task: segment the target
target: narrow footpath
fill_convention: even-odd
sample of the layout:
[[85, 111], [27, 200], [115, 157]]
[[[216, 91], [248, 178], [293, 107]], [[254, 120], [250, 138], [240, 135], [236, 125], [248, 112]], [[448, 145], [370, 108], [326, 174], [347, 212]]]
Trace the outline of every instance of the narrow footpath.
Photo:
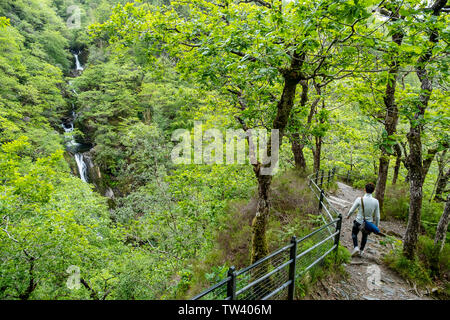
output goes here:
[[[393, 249], [393, 242], [401, 239], [406, 227], [400, 221], [380, 221], [381, 230], [390, 237], [384, 238], [371, 234], [368, 239], [363, 257], [353, 257], [349, 263], [344, 265], [345, 269], [348, 274], [347, 279], [331, 280], [325, 283], [319, 282], [318, 289], [308, 298], [315, 299], [348, 300], [426, 300], [430, 299], [428, 292], [419, 290], [386, 266], [383, 262], [383, 256]], [[364, 194], [363, 190], [357, 190], [343, 183], [338, 182], [338, 190], [329, 199], [333, 206], [343, 214], [343, 227], [341, 237], [341, 244], [351, 252], [353, 248], [351, 233], [354, 215], [349, 219], [345, 218], [354, 200]], [[359, 233], [358, 239], [359, 244], [361, 239], [361, 233]]]

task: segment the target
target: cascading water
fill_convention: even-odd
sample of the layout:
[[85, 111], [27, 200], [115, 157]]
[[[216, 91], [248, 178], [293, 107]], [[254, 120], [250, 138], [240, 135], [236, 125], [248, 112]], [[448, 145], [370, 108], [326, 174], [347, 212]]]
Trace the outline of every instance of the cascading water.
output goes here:
[[83, 71], [84, 69], [81, 65], [79, 61], [78, 56], [79, 53], [77, 54], [74, 53], [75, 62], [76, 66], [76, 70], [79, 71]]
[[81, 180], [85, 182], [88, 182], [87, 166], [86, 165], [83, 154], [79, 152], [76, 152], [80, 147], [82, 145], [76, 141], [73, 134], [74, 126], [73, 120], [74, 121], [76, 117], [75, 111], [72, 114], [72, 120], [68, 124], [63, 123], [62, 126], [67, 135], [66, 134], [67, 139], [66, 146], [70, 151], [75, 152], [74, 157], [77, 165]]
[[82, 154], [81, 153], [77, 153], [75, 154], [75, 158], [80, 174], [81, 181], [88, 182], [87, 175], [87, 167], [84, 161], [84, 158]]
[[[74, 129], [74, 122], [77, 116], [75, 112], [76, 111], [72, 111], [72, 116], [63, 123], [62, 126], [66, 134], [66, 146], [69, 151], [74, 154], [74, 157], [77, 165], [81, 180], [88, 183], [88, 169], [82, 151], [86, 147], [76, 141], [73, 133]], [[83, 71], [84, 69], [81, 65], [78, 58], [79, 51], [78, 54], [73, 54], [75, 59], [76, 71]], [[78, 94], [73, 87], [72, 90], [73, 94]], [[71, 86], [71, 82], [69, 80], [69, 86]]]

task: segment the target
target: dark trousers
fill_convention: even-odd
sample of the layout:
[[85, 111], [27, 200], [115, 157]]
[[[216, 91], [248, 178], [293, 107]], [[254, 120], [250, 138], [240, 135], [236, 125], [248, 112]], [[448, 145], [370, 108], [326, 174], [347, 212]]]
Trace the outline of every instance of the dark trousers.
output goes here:
[[[360, 231], [359, 229], [360, 223], [358, 223], [355, 219], [354, 221], [352, 231], [352, 238], [354, 246], [355, 247], [359, 246], [358, 245], [358, 241], [357, 236]], [[368, 233], [366, 232], [361, 232], [362, 234], [361, 244], [360, 248], [361, 252], [364, 248], [366, 244], [368, 236]]]

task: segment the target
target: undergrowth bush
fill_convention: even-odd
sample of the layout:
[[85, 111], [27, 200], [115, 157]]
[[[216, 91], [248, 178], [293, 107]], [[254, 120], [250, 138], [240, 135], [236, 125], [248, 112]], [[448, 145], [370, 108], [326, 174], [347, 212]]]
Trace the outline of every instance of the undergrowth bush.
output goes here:
[[409, 211], [409, 187], [405, 184], [397, 184], [395, 185], [388, 185], [386, 189], [383, 208], [382, 219], [387, 219], [392, 218], [401, 220], [406, 221], [408, 217]]
[[343, 263], [348, 263], [351, 257], [350, 252], [343, 246], [339, 245], [337, 255], [334, 252], [325, 257], [323, 261], [309, 270], [303, 275], [296, 279], [296, 299], [301, 299], [305, 297], [313, 289], [315, 285], [318, 281], [327, 277], [333, 275], [341, 276], [346, 274], [345, 267], [344, 269]]
[[397, 245], [394, 249], [389, 252], [384, 258], [387, 265], [401, 275], [402, 277], [411, 281], [422, 287], [432, 284], [431, 277], [431, 272], [423, 264], [421, 260], [416, 256], [414, 260], [410, 260], [405, 257], [402, 252], [402, 245]]
[[430, 286], [437, 288], [437, 291], [433, 291], [435, 296], [441, 299], [450, 299], [450, 244], [445, 244], [443, 250], [439, 253], [438, 248], [434, 244], [434, 240], [426, 236], [420, 236], [418, 240], [417, 255], [412, 261], [403, 256], [402, 251], [402, 246], [398, 245], [384, 258], [386, 263], [394, 270], [400, 274], [403, 278], [407, 279], [421, 287]]
[[[444, 203], [431, 202], [424, 200], [422, 204], [422, 214], [421, 216], [422, 226], [424, 230], [429, 237], [434, 238], [437, 226], [444, 209]], [[450, 240], [450, 239], [447, 232], [447, 240]]]
[[439, 254], [439, 247], [434, 245], [434, 240], [426, 236], [419, 237], [417, 253], [418, 253], [418, 257], [426, 269], [431, 271], [431, 276], [437, 279], [450, 279], [450, 244], [446, 243], [443, 249]]

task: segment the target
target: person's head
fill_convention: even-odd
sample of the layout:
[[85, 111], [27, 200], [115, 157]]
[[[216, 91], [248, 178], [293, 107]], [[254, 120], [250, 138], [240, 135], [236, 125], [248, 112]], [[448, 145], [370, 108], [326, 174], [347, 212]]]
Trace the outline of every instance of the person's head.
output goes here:
[[373, 193], [373, 192], [375, 189], [375, 185], [372, 183], [370, 182], [365, 185], [365, 189], [366, 193]]

